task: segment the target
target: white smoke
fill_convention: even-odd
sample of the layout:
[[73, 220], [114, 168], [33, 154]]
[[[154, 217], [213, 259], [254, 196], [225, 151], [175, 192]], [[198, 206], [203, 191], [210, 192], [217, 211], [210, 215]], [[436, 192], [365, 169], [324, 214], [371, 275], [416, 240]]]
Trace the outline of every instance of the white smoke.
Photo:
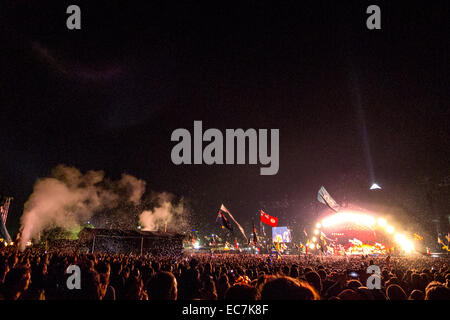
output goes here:
[[35, 184], [33, 193], [25, 204], [24, 212], [21, 218], [21, 229], [20, 248], [24, 248], [28, 240], [39, 237], [40, 232], [53, 227], [60, 227], [66, 229], [74, 228], [87, 220], [98, 210], [115, 208], [123, 201], [127, 201], [136, 205], [140, 203], [141, 198], [145, 191], [146, 182], [126, 174], [122, 174], [122, 178], [118, 181], [105, 180], [103, 171], [89, 171], [84, 174], [76, 168], [63, 165], [58, 165], [53, 171], [51, 177], [39, 179]]
[[152, 196], [152, 200], [156, 204], [152, 210], [146, 210], [142, 212], [139, 218], [139, 221], [142, 226], [144, 231], [151, 231], [164, 230], [180, 232], [187, 226], [187, 221], [188, 211], [186, 207], [184, 199], [181, 199], [177, 204], [174, 200], [174, 195], [164, 192], [163, 193], [153, 194]]

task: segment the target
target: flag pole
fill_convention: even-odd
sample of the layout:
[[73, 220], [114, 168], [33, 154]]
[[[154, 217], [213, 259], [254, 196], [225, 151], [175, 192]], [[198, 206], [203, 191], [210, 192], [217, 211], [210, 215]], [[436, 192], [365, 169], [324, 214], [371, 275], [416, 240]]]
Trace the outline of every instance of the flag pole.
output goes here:
[[[260, 227], [259, 234], [260, 242], [262, 240], [262, 236], [261, 225], [261, 220], [260, 222]], [[261, 247], [261, 244], [260, 245]]]
[[95, 242], [96, 237], [94, 233], [94, 235], [92, 245], [92, 254], [94, 254]]

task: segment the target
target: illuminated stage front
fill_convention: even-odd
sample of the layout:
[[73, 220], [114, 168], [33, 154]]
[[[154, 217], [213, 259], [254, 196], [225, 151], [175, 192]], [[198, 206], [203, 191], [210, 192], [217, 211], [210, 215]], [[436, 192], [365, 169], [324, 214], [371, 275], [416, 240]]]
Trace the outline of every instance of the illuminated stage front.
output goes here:
[[381, 254], [392, 253], [395, 248], [405, 253], [409, 253], [414, 251], [414, 245], [407, 237], [400, 233], [395, 233], [395, 228], [388, 223], [384, 218], [355, 210], [345, 210], [326, 216], [317, 223], [315, 233], [326, 243], [325, 247], [327, 252], [334, 254]]

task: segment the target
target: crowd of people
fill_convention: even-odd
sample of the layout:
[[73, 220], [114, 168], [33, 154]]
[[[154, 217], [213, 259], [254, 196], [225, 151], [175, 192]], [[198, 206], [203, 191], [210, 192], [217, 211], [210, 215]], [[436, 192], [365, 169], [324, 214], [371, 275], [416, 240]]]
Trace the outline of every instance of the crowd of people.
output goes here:
[[[192, 254], [157, 256], [144, 255], [92, 254], [48, 252], [29, 248], [23, 252], [7, 247], [0, 250], [0, 300], [45, 300], [68, 299], [113, 300], [450, 300], [450, 272], [449, 259], [445, 257], [435, 258], [422, 256], [400, 257], [379, 257], [361, 256], [349, 257], [302, 255], [275, 257], [264, 255], [236, 254]], [[67, 283], [71, 273], [66, 272], [70, 264], [80, 267], [80, 289], [69, 288]], [[366, 282], [370, 276], [379, 278], [380, 287], [370, 288]], [[378, 266], [381, 272], [377, 274], [366, 273], [370, 265]]]

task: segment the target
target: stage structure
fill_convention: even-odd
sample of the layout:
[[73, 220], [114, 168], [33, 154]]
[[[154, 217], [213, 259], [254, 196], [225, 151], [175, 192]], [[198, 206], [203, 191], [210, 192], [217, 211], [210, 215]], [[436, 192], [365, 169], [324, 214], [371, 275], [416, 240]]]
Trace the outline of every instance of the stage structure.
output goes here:
[[155, 255], [170, 254], [181, 254], [183, 249], [182, 243], [184, 236], [180, 234], [157, 231], [144, 231], [86, 228], [79, 232], [78, 236], [80, 244], [88, 248], [91, 253], [99, 252], [110, 253], [120, 253], [127, 254], [131, 253], [138, 254], [151, 254]]
[[413, 241], [405, 234], [401, 232], [397, 232], [393, 226], [389, 224], [387, 220], [382, 217], [355, 210], [343, 210], [327, 216], [317, 222], [312, 243], [324, 243], [323, 247], [327, 248], [332, 247], [335, 254], [338, 250], [342, 255], [344, 251], [348, 254], [390, 253], [392, 254], [394, 247], [396, 252], [411, 253], [415, 251]]
[[272, 230], [272, 240], [274, 243], [279, 242], [286, 243], [290, 243], [292, 239], [290, 230], [285, 226], [281, 226], [279, 227], [273, 227]]

